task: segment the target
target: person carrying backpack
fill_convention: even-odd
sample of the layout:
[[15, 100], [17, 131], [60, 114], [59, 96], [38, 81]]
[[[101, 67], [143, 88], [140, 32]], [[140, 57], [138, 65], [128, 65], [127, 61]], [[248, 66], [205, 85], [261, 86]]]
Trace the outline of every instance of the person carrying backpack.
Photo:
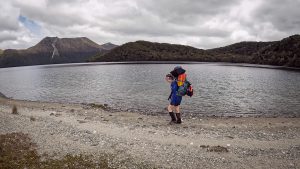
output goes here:
[[[182, 122], [181, 120], [181, 116], [179, 106], [181, 104], [182, 96], [179, 96], [175, 93], [177, 93], [178, 87], [177, 83], [173, 75], [169, 74], [167, 76], [166, 74], [166, 79], [170, 84], [171, 89], [171, 93], [168, 99], [169, 101], [170, 99], [170, 103], [167, 108], [170, 116], [171, 118], [171, 122], [180, 124]], [[175, 110], [176, 114], [174, 112]]]
[[[166, 75], [166, 81], [170, 83], [171, 85], [171, 93], [168, 99], [169, 101], [170, 99], [170, 103], [168, 106], [168, 111], [171, 118], [171, 123], [176, 123], [180, 124], [182, 123], [180, 111], [180, 107], [179, 107], [181, 103], [182, 97], [183, 96], [187, 95], [191, 97], [193, 94], [193, 89], [191, 84], [188, 80], [187, 82], [185, 71], [181, 66], [176, 66], [173, 71]], [[176, 113], [173, 112], [175, 111]]]

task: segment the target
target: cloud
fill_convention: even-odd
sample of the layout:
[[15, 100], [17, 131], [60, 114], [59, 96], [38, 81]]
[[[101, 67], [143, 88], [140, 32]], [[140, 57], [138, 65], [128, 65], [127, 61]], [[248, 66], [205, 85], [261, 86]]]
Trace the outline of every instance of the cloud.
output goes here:
[[0, 20], [1, 22], [0, 27], [0, 31], [13, 30], [18, 30], [19, 28], [18, 19], [17, 21], [19, 14], [19, 9], [12, 6], [6, 1], [2, 2], [1, 1], [0, 10]]
[[111, 43], [122, 44], [130, 41], [145, 40], [189, 45], [200, 48], [210, 48], [222, 46], [241, 41], [249, 41], [253, 40], [260, 41], [278, 40], [287, 36], [300, 33], [300, 14], [297, 9], [300, 4], [300, 0], [185, 0], [163, 0], [159, 1], [141, 0], [116, 0], [112, 1], [106, 0], [29, 0], [25, 1], [21, 0], [12, 0], [10, 1], [4, 1], [0, 8], [1, 11], [0, 16], [1, 21], [0, 30], [0, 48], [26, 48], [33, 45], [46, 36], [72, 37], [81, 36], [85, 36], [98, 43], [113, 42]]

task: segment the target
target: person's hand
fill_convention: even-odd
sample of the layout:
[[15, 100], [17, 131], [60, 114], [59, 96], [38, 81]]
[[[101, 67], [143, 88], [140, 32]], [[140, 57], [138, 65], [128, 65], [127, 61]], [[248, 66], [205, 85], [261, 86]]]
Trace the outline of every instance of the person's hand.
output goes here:
[[169, 101], [171, 98], [172, 93], [171, 93], [168, 98]]

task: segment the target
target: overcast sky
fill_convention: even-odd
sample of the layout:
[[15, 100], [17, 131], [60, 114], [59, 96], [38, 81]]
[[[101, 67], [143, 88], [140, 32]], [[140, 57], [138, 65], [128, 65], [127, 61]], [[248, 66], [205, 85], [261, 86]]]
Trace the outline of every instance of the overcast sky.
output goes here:
[[187, 45], [207, 49], [222, 46], [241, 41], [267, 41], [278, 40], [291, 35], [300, 33], [300, 0], [155, 0], [47, 0], [6, 0], [1, 2], [0, 11], [0, 49], [15, 48], [27, 48], [37, 43], [43, 38], [47, 36], [70, 37], [87, 37], [99, 44], [110, 42], [120, 45], [129, 41], [144, 40], [156, 42], [163, 42]]

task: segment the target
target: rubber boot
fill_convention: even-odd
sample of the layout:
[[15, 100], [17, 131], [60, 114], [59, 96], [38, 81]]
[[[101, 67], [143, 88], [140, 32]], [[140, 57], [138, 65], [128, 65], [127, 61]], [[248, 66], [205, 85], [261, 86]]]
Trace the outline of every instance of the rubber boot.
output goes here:
[[169, 112], [169, 114], [171, 118], [171, 122], [172, 122], [176, 123], [176, 119], [175, 114], [174, 112]]
[[182, 122], [181, 118], [181, 114], [180, 113], [176, 113], [177, 121], [178, 124], [181, 124]]

